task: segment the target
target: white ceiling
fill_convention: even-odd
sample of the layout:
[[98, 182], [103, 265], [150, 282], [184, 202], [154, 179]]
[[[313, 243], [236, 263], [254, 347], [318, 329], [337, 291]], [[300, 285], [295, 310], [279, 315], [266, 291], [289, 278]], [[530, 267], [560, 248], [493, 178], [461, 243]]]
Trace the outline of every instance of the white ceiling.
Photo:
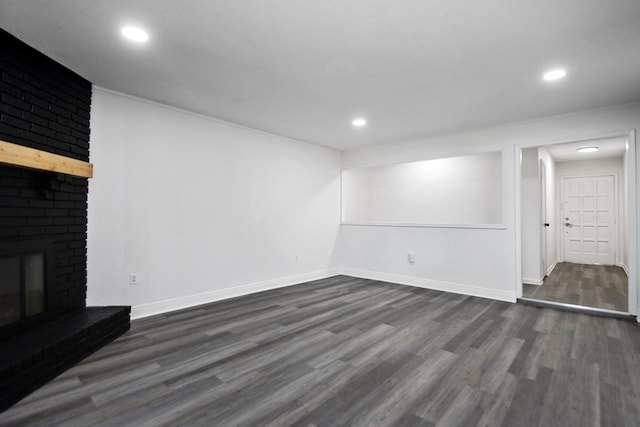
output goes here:
[[[450, 0], [444, 1], [388, 0], [216, 0], [0, 0], [0, 26], [98, 85], [299, 140], [345, 150], [365, 145], [391, 142], [640, 100], [640, 0]], [[118, 31], [125, 24], [137, 24], [150, 32], [150, 43], [138, 47], [124, 40]], [[568, 78], [551, 83], [542, 82], [541, 73], [558, 65], [567, 68]], [[363, 128], [352, 128], [350, 121], [360, 115], [370, 122]]]
[[[556, 162], [561, 162], [598, 159], [603, 158], [614, 158], [623, 157], [626, 151], [626, 137], [619, 137], [615, 138], [596, 139], [592, 140], [552, 145], [546, 146], [551, 155]], [[576, 150], [582, 147], [594, 147], [598, 147], [598, 151], [594, 152], [581, 153]]]

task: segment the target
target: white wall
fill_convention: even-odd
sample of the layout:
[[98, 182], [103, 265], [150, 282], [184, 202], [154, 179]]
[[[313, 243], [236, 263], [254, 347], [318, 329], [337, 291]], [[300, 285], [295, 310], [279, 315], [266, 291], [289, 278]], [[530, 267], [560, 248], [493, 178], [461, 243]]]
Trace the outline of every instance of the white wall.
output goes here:
[[[625, 105], [442, 136], [360, 149], [342, 154], [343, 169], [410, 161], [449, 157], [501, 150], [503, 226], [494, 229], [437, 227], [389, 227], [344, 225], [340, 228], [339, 247], [335, 247], [340, 217], [340, 153], [236, 126], [95, 88], [92, 109], [91, 161], [95, 164], [95, 178], [90, 181], [88, 255], [88, 304], [133, 304], [135, 317], [336, 273], [339, 267], [343, 273], [513, 301], [522, 277], [517, 261], [520, 256], [518, 169], [516, 162], [517, 147], [531, 147], [608, 136], [640, 127], [640, 104]], [[637, 250], [631, 245], [628, 266], [632, 310], [637, 310]], [[634, 192], [629, 200], [629, 234], [637, 237], [638, 217]], [[627, 172], [637, 187], [635, 170], [640, 167], [632, 144], [630, 158], [635, 167]], [[130, 287], [127, 276], [132, 272], [138, 273], [140, 285]], [[417, 255], [415, 265], [406, 262], [409, 250]]]
[[[421, 286], [428, 286], [515, 301], [521, 275], [515, 260], [520, 257], [520, 235], [515, 232], [520, 221], [516, 190], [516, 147], [531, 147], [601, 137], [640, 128], [640, 103], [600, 109], [448, 135], [365, 148], [343, 153], [343, 169], [356, 167], [451, 156], [498, 150], [503, 152], [502, 174], [504, 183], [505, 230], [490, 230], [439, 228], [410, 228], [343, 225], [341, 239], [343, 247], [342, 266], [346, 273], [367, 277], [391, 279]], [[631, 307], [635, 312], [637, 305], [637, 279], [636, 275], [637, 253], [632, 247], [630, 287], [633, 300]], [[629, 208], [635, 219], [630, 223], [629, 233], [637, 233], [638, 217], [634, 198]], [[416, 252], [416, 261], [413, 266], [407, 262], [407, 251]]]
[[[94, 88], [91, 119], [91, 160], [95, 165], [95, 177], [90, 181], [88, 243], [88, 305], [124, 304], [133, 305], [133, 316], [137, 317], [246, 293], [330, 275], [337, 272], [334, 253], [340, 218], [340, 152], [334, 151], [232, 125], [161, 105]], [[137, 273], [139, 285], [129, 285], [129, 273]]]
[[342, 217], [344, 222], [370, 222], [436, 224], [502, 224], [502, 202], [501, 157], [500, 152], [493, 152], [471, 155], [344, 170], [342, 174]]
[[[621, 156], [617, 158], [610, 158], [591, 160], [564, 162], [558, 162], [556, 170], [558, 201], [561, 196], [562, 177], [574, 177], [594, 175], [614, 175], [618, 183], [617, 205], [615, 208], [618, 214], [625, 209], [624, 195], [626, 194], [624, 160]], [[627, 225], [621, 215], [617, 215], [618, 223], [616, 241], [616, 264], [622, 265], [625, 258], [625, 236], [628, 234]], [[558, 203], [558, 210], [557, 214], [559, 218], [564, 219], [560, 213], [561, 203]], [[564, 254], [560, 253], [560, 259], [564, 259]], [[563, 238], [561, 230], [560, 235], [560, 241]], [[563, 249], [562, 242], [558, 247]]]
[[543, 275], [541, 263], [541, 226], [542, 222], [540, 201], [541, 195], [539, 162], [538, 147], [522, 149], [522, 162], [521, 201], [522, 207], [521, 211], [522, 225], [522, 279], [524, 283], [531, 284], [542, 284]]

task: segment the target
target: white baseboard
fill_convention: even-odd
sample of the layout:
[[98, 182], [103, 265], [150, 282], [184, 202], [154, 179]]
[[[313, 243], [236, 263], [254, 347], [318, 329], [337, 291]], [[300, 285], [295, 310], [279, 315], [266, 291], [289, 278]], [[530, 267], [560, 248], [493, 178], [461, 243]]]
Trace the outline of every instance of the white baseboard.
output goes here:
[[624, 271], [627, 276], [628, 278], [629, 276], [629, 271], [627, 267], [624, 263], [619, 263], [617, 266], [621, 267]]
[[549, 268], [546, 273], [546, 276], [549, 276], [555, 268], [558, 262], [556, 259], [551, 266]]
[[131, 319], [138, 319], [154, 315], [191, 307], [240, 296], [297, 284], [330, 277], [340, 274], [340, 268], [329, 269], [296, 275], [240, 285], [208, 292], [191, 295], [150, 303], [132, 306], [131, 315]]
[[423, 278], [392, 274], [344, 267], [340, 270], [342, 274], [355, 277], [388, 282], [436, 290], [479, 297], [503, 301], [512, 302], [516, 301], [516, 292], [483, 288], [473, 285], [454, 283], [427, 279]]
[[[526, 284], [539, 286], [543, 284], [544, 278], [544, 277], [539, 279], [527, 278], [523, 277], [522, 280], [523, 283]], [[556, 260], [555, 260], [545, 273], [545, 277], [550, 275], [557, 265], [558, 261]]]

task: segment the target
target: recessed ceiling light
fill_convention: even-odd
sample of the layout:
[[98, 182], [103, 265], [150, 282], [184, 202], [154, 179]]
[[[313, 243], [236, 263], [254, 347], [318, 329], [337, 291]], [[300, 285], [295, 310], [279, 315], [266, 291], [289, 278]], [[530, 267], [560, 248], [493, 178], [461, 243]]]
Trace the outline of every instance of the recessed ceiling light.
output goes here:
[[140, 42], [146, 42], [149, 38], [148, 34], [144, 31], [136, 27], [126, 26], [121, 29], [121, 33], [127, 38], [133, 41]]
[[577, 149], [578, 152], [582, 153], [586, 153], [598, 151], [599, 148], [595, 146], [591, 146], [589, 147], [582, 147]]
[[543, 75], [543, 79], [548, 81], [560, 79], [566, 76], [566, 71], [562, 69], [555, 69], [557, 70], [552, 70], [548, 72]]
[[365, 125], [367, 123], [365, 119], [361, 118], [357, 118], [352, 121], [352, 124], [357, 127], [361, 127]]

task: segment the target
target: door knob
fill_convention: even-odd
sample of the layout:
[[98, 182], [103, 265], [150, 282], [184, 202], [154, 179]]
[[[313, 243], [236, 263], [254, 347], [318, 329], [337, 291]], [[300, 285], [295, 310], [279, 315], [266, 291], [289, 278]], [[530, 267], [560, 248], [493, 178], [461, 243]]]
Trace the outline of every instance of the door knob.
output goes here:
[[546, 227], [549, 227], [551, 225], [548, 223], [544, 223], [545, 228]]
[[572, 227], [572, 224], [568, 222], [567, 223], [566, 221], [565, 226], [570, 227]]

